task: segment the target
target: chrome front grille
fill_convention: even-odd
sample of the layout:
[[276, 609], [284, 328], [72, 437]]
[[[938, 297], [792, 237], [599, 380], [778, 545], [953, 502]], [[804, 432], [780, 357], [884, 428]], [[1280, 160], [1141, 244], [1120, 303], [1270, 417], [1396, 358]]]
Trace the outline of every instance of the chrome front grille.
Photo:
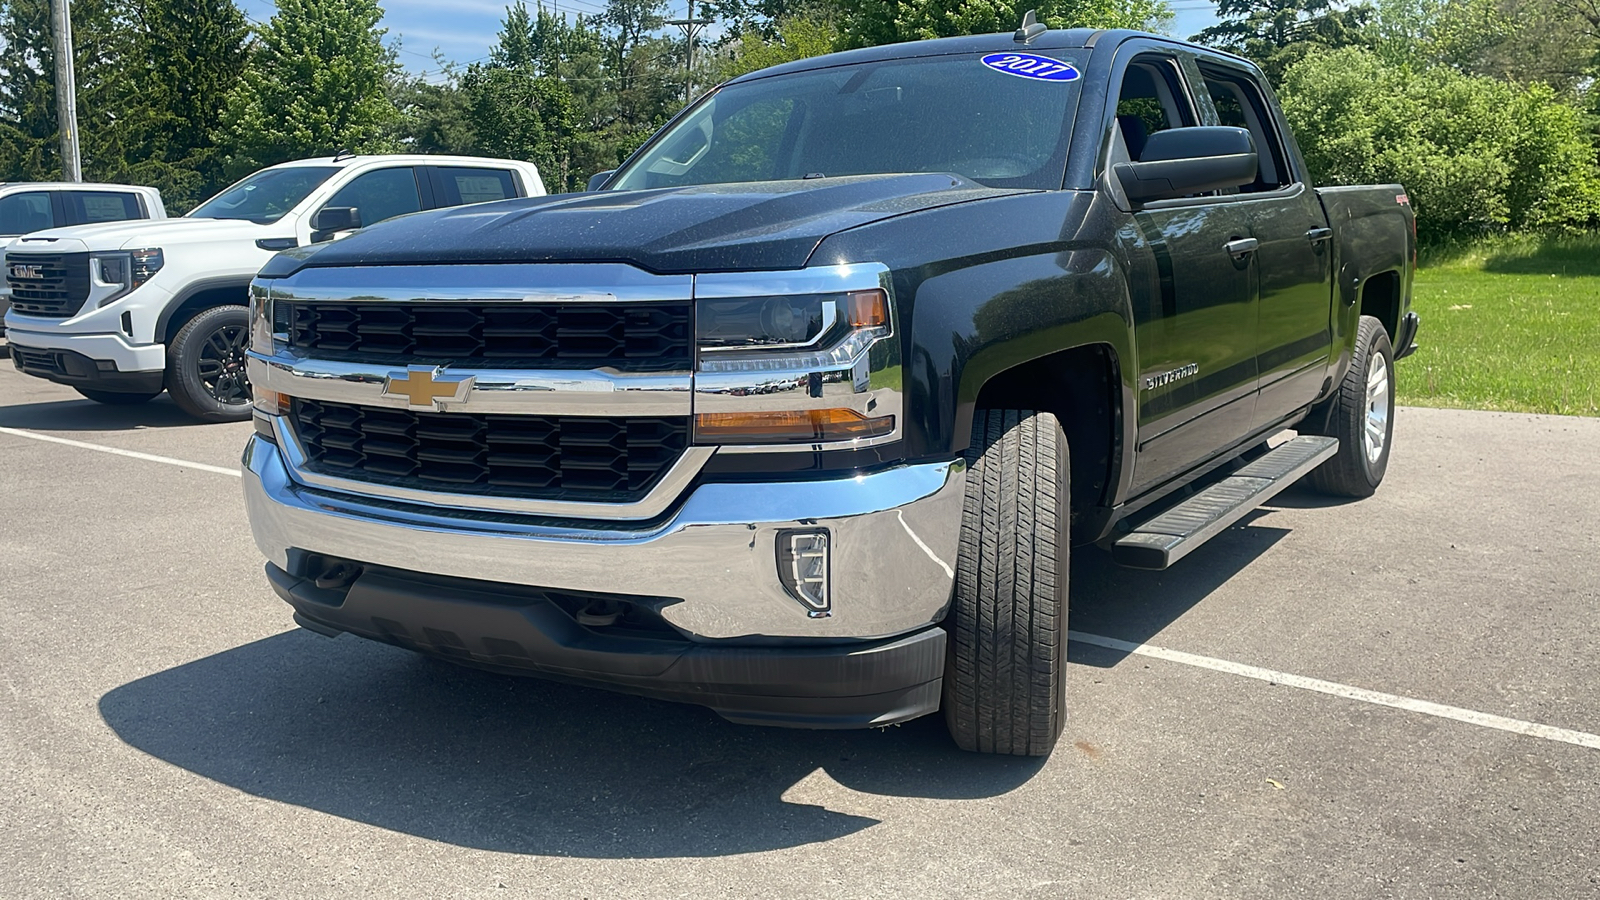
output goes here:
[[90, 293], [89, 253], [7, 253], [6, 258], [7, 280], [12, 296], [12, 308], [24, 315], [55, 318], [68, 318], [78, 313]]
[[300, 399], [291, 404], [290, 418], [313, 472], [393, 487], [535, 499], [625, 503], [642, 499], [675, 463], [688, 445], [688, 417], [601, 417], [436, 413]]
[[686, 371], [692, 364], [691, 305], [687, 302], [629, 303], [376, 303], [285, 302], [275, 311], [290, 348], [322, 358], [437, 363], [515, 368], [614, 369], [622, 372]]

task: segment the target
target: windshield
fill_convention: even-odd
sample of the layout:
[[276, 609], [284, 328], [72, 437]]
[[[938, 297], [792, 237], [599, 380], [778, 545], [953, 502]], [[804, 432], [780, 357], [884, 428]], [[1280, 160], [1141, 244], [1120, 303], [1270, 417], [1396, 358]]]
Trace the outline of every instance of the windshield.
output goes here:
[[[1064, 173], [1067, 141], [1079, 91], [1077, 72], [1049, 61], [1074, 62], [1055, 53], [946, 56], [884, 61], [776, 76], [730, 85], [714, 94], [647, 148], [612, 181], [615, 190], [869, 174], [934, 172], [958, 174], [992, 187], [1060, 188]], [[1004, 70], [1013, 66], [1030, 66], [1057, 74], [1053, 80]]]
[[294, 166], [260, 171], [238, 182], [191, 211], [187, 216], [197, 218], [243, 219], [263, 224], [275, 222], [289, 212], [316, 188], [340, 169], [330, 166]]

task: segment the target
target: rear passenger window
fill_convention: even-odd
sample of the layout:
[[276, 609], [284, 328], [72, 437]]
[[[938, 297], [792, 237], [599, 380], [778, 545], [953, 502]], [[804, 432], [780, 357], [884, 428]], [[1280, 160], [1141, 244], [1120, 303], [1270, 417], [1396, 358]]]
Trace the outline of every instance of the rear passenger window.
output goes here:
[[505, 170], [458, 167], [435, 167], [436, 185], [440, 193], [436, 199], [439, 206], [444, 207], [495, 201], [519, 196], [512, 173]]
[[1201, 71], [1221, 125], [1244, 128], [1250, 131], [1258, 152], [1260, 163], [1257, 180], [1240, 188], [1241, 193], [1271, 191], [1290, 184], [1295, 180], [1287, 164], [1288, 157], [1260, 89], [1248, 75], [1210, 66], [1202, 66]]
[[422, 207], [414, 171], [411, 167], [375, 170], [359, 176], [341, 189], [326, 203], [325, 207], [353, 207], [359, 210], [362, 226], [368, 226], [400, 215], [420, 211]]
[[53, 227], [54, 223], [49, 194], [41, 191], [11, 194], [0, 199], [0, 235], [15, 236]]
[[138, 198], [132, 193], [108, 191], [97, 192], [81, 191], [68, 191], [63, 194], [69, 220], [75, 224], [88, 224], [139, 219], [144, 217]]

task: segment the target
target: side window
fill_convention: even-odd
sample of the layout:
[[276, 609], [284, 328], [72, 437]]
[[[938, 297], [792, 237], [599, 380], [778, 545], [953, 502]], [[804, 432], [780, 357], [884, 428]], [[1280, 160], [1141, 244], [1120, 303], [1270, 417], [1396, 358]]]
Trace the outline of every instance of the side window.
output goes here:
[[1138, 161], [1149, 135], [1168, 129], [1195, 126], [1197, 120], [1183, 88], [1175, 61], [1170, 58], [1156, 55], [1144, 55], [1136, 58], [1129, 64], [1120, 87], [1116, 107], [1118, 128], [1129, 160]]
[[53, 227], [55, 225], [49, 193], [40, 191], [12, 194], [0, 199], [0, 235], [15, 236]]
[[342, 188], [326, 203], [324, 207], [353, 207], [359, 210], [363, 227], [400, 215], [420, 211], [422, 207], [414, 170], [410, 167], [378, 169], [361, 175]]
[[1244, 128], [1250, 131], [1260, 157], [1260, 165], [1257, 181], [1239, 188], [1241, 193], [1272, 191], [1294, 182], [1287, 163], [1288, 157], [1260, 89], [1250, 77], [1245, 74], [1203, 65], [1201, 71], [1221, 125]]
[[145, 218], [137, 196], [131, 193], [111, 191], [68, 191], [63, 194], [68, 219], [73, 224], [87, 224], [128, 220]]
[[449, 207], [514, 198], [519, 196], [513, 174], [507, 170], [463, 167], [435, 167], [436, 206]]

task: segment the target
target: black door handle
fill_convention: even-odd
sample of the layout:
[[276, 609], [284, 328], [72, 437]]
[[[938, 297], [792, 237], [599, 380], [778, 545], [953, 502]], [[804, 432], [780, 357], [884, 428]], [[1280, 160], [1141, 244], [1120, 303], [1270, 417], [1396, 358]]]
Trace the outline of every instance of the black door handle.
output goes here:
[[1224, 245], [1224, 249], [1232, 256], [1236, 258], [1242, 257], [1247, 254], [1255, 252], [1259, 246], [1259, 240], [1254, 238], [1242, 238], [1229, 241]]
[[1306, 232], [1306, 238], [1314, 244], [1330, 240], [1333, 235], [1333, 229], [1326, 227], [1315, 227]]

